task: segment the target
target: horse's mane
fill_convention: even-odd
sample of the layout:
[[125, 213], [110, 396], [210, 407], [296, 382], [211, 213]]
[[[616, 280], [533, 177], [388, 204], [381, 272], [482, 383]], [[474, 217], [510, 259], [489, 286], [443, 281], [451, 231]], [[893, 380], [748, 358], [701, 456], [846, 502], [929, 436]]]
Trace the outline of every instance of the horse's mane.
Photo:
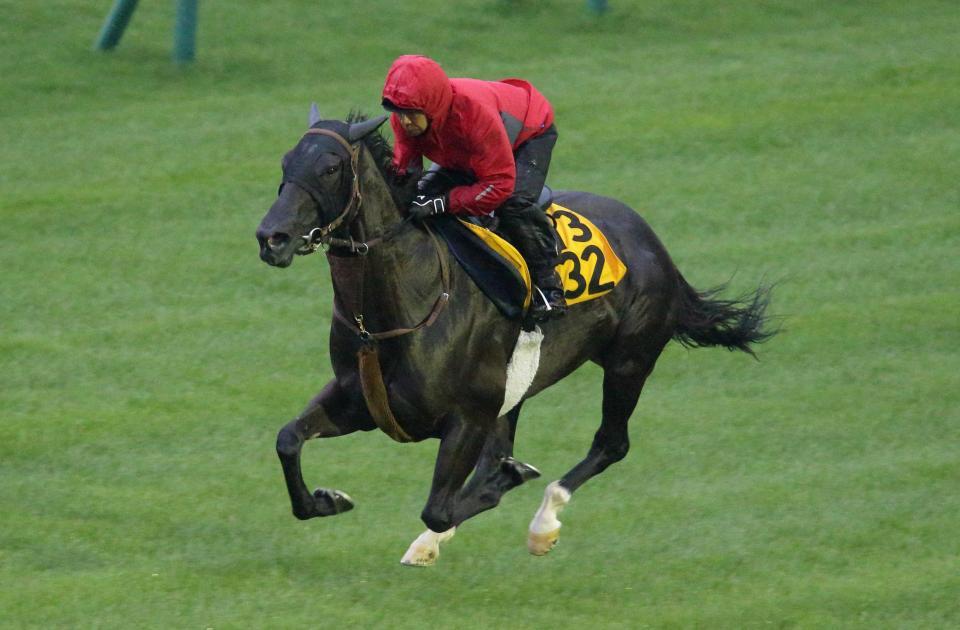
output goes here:
[[[381, 175], [386, 183], [398, 207], [405, 208], [409, 206], [415, 196], [418, 174], [413, 173], [402, 176], [398, 175], [393, 166], [393, 147], [379, 130], [364, 137], [364, 144], [371, 154]], [[350, 112], [346, 120], [348, 124], [358, 123], [367, 120], [370, 116], [357, 110]]]

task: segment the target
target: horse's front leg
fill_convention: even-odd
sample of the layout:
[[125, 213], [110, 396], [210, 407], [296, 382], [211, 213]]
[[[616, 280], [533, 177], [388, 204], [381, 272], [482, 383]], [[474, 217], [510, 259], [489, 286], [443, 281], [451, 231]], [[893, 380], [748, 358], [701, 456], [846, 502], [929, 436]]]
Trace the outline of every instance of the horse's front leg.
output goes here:
[[361, 407], [332, 380], [311, 402], [301, 414], [282, 428], [278, 433], [276, 447], [283, 471], [293, 513], [296, 518], [303, 520], [316, 517], [338, 514], [352, 509], [353, 503], [349, 496], [340, 491], [319, 488], [310, 494], [303, 480], [300, 462], [300, 455], [304, 442], [308, 439], [334, 437], [348, 434], [365, 427], [363, 421], [366, 407]]
[[446, 420], [436, 462], [430, 495], [421, 517], [429, 529], [415, 540], [401, 560], [402, 564], [414, 566], [426, 566], [434, 564], [439, 553], [439, 544], [453, 537], [458, 493], [477, 462], [484, 445], [487, 429], [481, 422], [464, 418], [457, 414], [452, 414]]

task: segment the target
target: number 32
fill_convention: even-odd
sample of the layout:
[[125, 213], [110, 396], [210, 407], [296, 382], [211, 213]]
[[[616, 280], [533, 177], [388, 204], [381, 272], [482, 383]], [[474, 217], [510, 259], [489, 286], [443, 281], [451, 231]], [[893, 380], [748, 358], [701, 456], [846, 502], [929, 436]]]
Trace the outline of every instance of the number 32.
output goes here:
[[[579, 256], [570, 250], [562, 250], [560, 257], [561, 263], [570, 262], [572, 267], [568, 275], [569, 281], [576, 283], [575, 287], [565, 291], [565, 297], [570, 300], [581, 296], [586, 290], [591, 294], [602, 293], [612, 289], [615, 285], [613, 282], [601, 283], [601, 278], [606, 262], [603, 252], [598, 246], [591, 244], [584, 248]], [[580, 231], [578, 235], [571, 237], [574, 242], [589, 242], [593, 237], [591, 230], [572, 213], [561, 211], [553, 213], [555, 217], [561, 216], [568, 220], [571, 228]], [[589, 281], [583, 276], [581, 262], [588, 267], [592, 258], [596, 259]]]

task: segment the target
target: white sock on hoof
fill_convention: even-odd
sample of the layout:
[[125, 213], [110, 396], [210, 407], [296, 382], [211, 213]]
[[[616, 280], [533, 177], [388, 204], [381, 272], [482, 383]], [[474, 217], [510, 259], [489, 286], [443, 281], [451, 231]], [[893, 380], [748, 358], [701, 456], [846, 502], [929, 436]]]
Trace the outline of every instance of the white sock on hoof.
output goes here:
[[544, 498], [529, 527], [530, 532], [536, 534], [544, 534], [555, 531], [562, 526], [557, 516], [568, 503], [571, 497], [571, 493], [560, 485], [559, 481], [553, 481], [545, 489]]
[[429, 566], [434, 564], [439, 556], [439, 545], [449, 540], [455, 534], [456, 528], [454, 527], [446, 531], [438, 533], [429, 529], [425, 531], [413, 541], [404, 555], [401, 560], [401, 564], [412, 566]]

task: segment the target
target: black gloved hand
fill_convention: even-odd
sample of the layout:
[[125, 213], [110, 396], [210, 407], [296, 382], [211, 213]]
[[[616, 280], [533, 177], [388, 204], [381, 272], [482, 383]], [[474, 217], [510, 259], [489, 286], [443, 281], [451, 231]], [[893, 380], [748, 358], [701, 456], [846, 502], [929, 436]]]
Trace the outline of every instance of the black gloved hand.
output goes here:
[[435, 196], [430, 196], [418, 195], [409, 208], [408, 213], [411, 217], [419, 221], [431, 216], [438, 215], [446, 212], [447, 200], [445, 195]]

